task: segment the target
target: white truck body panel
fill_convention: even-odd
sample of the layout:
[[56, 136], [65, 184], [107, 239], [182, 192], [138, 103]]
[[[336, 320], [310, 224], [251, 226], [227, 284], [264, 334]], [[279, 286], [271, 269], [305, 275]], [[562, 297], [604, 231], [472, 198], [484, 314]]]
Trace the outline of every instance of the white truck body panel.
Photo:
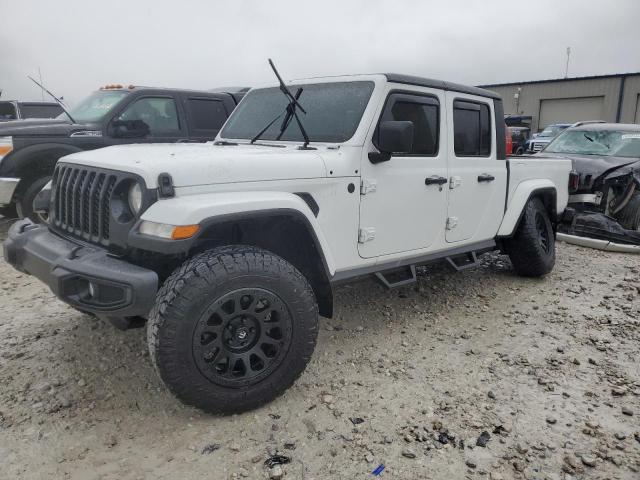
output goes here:
[[[511, 235], [530, 193], [537, 188], [553, 188], [557, 195], [557, 213], [565, 210], [570, 161], [516, 158], [509, 161], [497, 158], [496, 128], [492, 127], [490, 156], [484, 157], [456, 157], [454, 148], [453, 102], [458, 99], [488, 104], [494, 119], [494, 106], [491, 98], [412, 85], [387, 82], [385, 75], [365, 75], [293, 81], [290, 85], [367, 80], [374, 82], [375, 87], [354, 136], [343, 143], [313, 143], [314, 150], [299, 150], [300, 142], [261, 140], [252, 146], [245, 140], [223, 139], [239, 145], [179, 144], [114, 146], [94, 151], [86, 151], [64, 157], [65, 162], [130, 172], [142, 177], [149, 188], [156, 188], [159, 173], [170, 173], [175, 187], [175, 197], [157, 201], [140, 217], [145, 220], [176, 225], [195, 224], [212, 217], [245, 211], [256, 212], [280, 208], [297, 210], [306, 217], [320, 242], [332, 276], [423, 256], [488, 244], [497, 237]], [[372, 138], [387, 97], [393, 90], [436, 97], [440, 105], [439, 149], [436, 156], [424, 157], [395, 155], [387, 162], [372, 164], [367, 153], [377, 151]], [[309, 193], [320, 207], [317, 218], [297, 193]], [[445, 177], [448, 184], [425, 186], [425, 178], [433, 175]], [[478, 175], [494, 176], [493, 181], [479, 182]], [[360, 195], [362, 185], [376, 189]], [[446, 228], [453, 218], [456, 225]]]

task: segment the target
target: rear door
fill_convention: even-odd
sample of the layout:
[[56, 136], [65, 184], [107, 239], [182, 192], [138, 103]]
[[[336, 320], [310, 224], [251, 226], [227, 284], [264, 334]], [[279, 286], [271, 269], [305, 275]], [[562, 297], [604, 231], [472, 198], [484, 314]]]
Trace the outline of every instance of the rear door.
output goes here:
[[506, 160], [497, 160], [495, 117], [491, 99], [454, 92], [446, 92], [447, 111], [451, 120], [448, 125], [449, 137], [454, 140], [449, 144], [450, 170], [448, 212], [446, 224], [446, 242], [474, 242], [493, 238], [498, 230], [503, 215], [507, 178]]
[[206, 96], [194, 94], [183, 94], [184, 107], [186, 114], [190, 140], [203, 142], [213, 140], [217, 135], [219, 131], [233, 109], [233, 106], [221, 96]]
[[[367, 258], [427, 248], [443, 235], [447, 196], [447, 147], [444, 132], [444, 92], [434, 89], [430, 94], [399, 91], [389, 92], [378, 123], [391, 120], [410, 121], [414, 124], [413, 148], [410, 154], [393, 154], [389, 161], [374, 164], [365, 156], [362, 162], [362, 191], [360, 209], [360, 231], [358, 249], [361, 256]], [[373, 135], [374, 146], [378, 128]]]

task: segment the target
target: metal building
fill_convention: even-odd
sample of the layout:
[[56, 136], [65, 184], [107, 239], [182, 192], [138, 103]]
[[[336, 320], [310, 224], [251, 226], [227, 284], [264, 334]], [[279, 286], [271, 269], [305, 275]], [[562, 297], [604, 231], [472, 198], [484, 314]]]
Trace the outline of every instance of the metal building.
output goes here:
[[503, 96], [505, 113], [518, 115], [530, 115], [532, 119], [532, 131], [536, 132], [553, 123], [569, 123], [588, 120], [603, 120], [609, 122], [640, 123], [640, 72], [631, 73], [581, 77], [486, 85], [481, 87], [492, 90]]

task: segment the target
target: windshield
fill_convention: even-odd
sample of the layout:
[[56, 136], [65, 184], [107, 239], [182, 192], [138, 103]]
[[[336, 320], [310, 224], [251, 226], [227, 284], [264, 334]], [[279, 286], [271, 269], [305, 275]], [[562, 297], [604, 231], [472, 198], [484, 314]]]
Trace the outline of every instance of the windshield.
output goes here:
[[547, 153], [558, 153], [592, 155], [607, 156], [634, 157], [640, 157], [640, 131], [636, 132], [608, 130], [595, 131], [587, 130], [568, 130], [551, 142], [544, 151]]
[[[120, 100], [130, 92], [119, 90], [100, 90], [94, 92], [69, 111], [74, 120], [81, 123], [92, 122], [97, 122]], [[63, 119], [68, 119], [67, 114], [63, 113], [56, 118]]]
[[[374, 87], [374, 83], [366, 81], [299, 85], [290, 85], [289, 88], [294, 96], [302, 88], [298, 101], [307, 113], [297, 112], [311, 142], [325, 142], [334, 143], [347, 141], [354, 135]], [[231, 139], [251, 139], [277, 117], [284, 119], [289, 101], [278, 87], [251, 90], [233, 113], [222, 130], [221, 137]], [[290, 121], [279, 139], [283, 141], [305, 141], [296, 121]], [[259, 137], [263, 140], [276, 140], [280, 135], [281, 121], [276, 121]]]
[[556, 136], [566, 128], [567, 127], [552, 126], [548, 126], [537, 136], [542, 137], [554, 137]]

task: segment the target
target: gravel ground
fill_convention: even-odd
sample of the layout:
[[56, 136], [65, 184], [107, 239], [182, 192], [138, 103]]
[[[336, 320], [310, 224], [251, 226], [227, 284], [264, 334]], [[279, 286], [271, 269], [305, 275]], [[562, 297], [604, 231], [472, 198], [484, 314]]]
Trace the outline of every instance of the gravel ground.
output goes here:
[[[166, 391], [150, 366], [143, 329], [123, 332], [63, 305], [40, 283], [0, 262], [0, 478], [143, 479], [211, 478], [366, 479], [380, 463], [386, 466], [380, 478], [415, 479], [606, 479], [640, 479], [640, 367], [638, 363], [640, 332], [640, 258], [559, 244], [556, 270], [543, 280], [516, 278], [506, 257], [486, 254], [481, 267], [458, 274], [443, 266], [424, 268], [416, 286], [389, 292], [371, 281], [336, 288], [336, 318], [322, 320], [316, 353], [305, 373], [283, 397], [258, 410], [240, 416], [214, 417], [183, 406]], [[291, 459], [289, 464], [268, 468], [264, 462], [276, 453]], [[0, 239], [6, 235], [6, 224], [0, 228]]]

